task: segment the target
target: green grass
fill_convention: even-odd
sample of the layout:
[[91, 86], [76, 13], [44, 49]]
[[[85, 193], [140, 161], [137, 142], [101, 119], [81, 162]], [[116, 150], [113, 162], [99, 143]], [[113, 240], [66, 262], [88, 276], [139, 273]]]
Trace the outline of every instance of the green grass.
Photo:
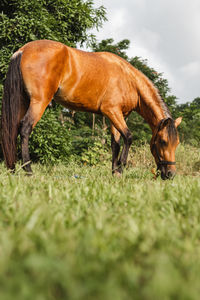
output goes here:
[[25, 176], [19, 165], [16, 175], [10, 175], [1, 163], [0, 171], [0, 299], [30, 300], [65, 299], [116, 299], [199, 299], [200, 291], [200, 174], [199, 166], [200, 154], [198, 149], [180, 146], [177, 155], [178, 174], [173, 181], [154, 180], [150, 172], [152, 161], [149, 149], [145, 147], [131, 153], [129, 167], [120, 179], [111, 177], [110, 162], [97, 167], [81, 166], [71, 162], [68, 166], [49, 166], [33, 165], [34, 174], [31, 178]]

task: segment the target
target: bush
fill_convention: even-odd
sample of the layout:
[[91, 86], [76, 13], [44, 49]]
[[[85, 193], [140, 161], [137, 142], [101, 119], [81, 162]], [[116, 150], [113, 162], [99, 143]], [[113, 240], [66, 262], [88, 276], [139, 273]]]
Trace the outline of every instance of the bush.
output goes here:
[[56, 163], [61, 161], [63, 162], [67, 162], [72, 154], [72, 144], [70, 132], [67, 130], [66, 126], [62, 125], [59, 119], [59, 115], [61, 111], [61, 108], [56, 108], [56, 111], [52, 109], [47, 109], [42, 118], [33, 131], [30, 138], [29, 148], [32, 161], [39, 161], [42, 163]]
[[52, 163], [54, 164], [60, 162], [65, 163], [72, 159], [74, 159], [82, 163], [86, 163], [92, 165], [97, 164], [105, 158], [108, 152], [108, 146], [104, 144], [108, 137], [104, 130], [99, 127], [94, 136], [92, 130], [89, 126], [82, 126], [78, 128], [72, 124], [74, 122], [69, 122], [69, 118], [61, 122], [62, 107], [56, 105], [53, 109], [48, 108], [45, 112], [40, 121], [36, 126], [31, 135], [29, 145], [31, 160], [35, 162], [39, 161], [41, 163]]

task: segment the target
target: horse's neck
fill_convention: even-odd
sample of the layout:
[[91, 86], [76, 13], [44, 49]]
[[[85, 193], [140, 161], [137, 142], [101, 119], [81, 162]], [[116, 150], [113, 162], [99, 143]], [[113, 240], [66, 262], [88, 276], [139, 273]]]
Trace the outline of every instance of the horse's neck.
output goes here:
[[168, 108], [159, 95], [156, 88], [155, 88], [151, 82], [148, 82], [147, 88], [145, 93], [140, 93], [140, 97], [139, 98], [137, 111], [145, 120], [148, 123], [152, 130], [152, 133], [160, 121], [165, 118], [171, 117], [171, 115]]
[[160, 121], [161, 119], [165, 118], [165, 116], [164, 112], [161, 107], [162, 106], [157, 105], [157, 103], [151, 103], [147, 102], [142, 99], [141, 101], [140, 99], [140, 103], [139, 107], [138, 112], [144, 119], [149, 125], [151, 128], [153, 132], [155, 128]]

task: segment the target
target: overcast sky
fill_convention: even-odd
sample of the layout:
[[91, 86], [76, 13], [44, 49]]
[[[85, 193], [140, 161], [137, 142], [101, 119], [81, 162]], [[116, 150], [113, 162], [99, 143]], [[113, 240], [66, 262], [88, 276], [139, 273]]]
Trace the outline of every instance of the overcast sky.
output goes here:
[[183, 103], [188, 101], [192, 101], [195, 97], [200, 97], [200, 0], [94, 0], [95, 6], [103, 5], [107, 10], [107, 16], [108, 20], [96, 35], [99, 41], [103, 39], [112, 38], [117, 42], [123, 39], [129, 39], [131, 42], [130, 48], [127, 52], [129, 57], [139, 56], [148, 60], [150, 66], [163, 73], [163, 75], [168, 81], [171, 88], [171, 93], [178, 97], [178, 102]]

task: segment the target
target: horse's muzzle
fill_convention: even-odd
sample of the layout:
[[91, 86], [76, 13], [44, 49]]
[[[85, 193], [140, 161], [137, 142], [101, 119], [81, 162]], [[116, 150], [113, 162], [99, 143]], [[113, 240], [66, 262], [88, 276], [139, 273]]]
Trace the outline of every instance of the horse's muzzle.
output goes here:
[[161, 167], [161, 176], [162, 180], [163, 180], [172, 179], [170, 180], [174, 179], [176, 172], [177, 171], [173, 170], [163, 167]]

